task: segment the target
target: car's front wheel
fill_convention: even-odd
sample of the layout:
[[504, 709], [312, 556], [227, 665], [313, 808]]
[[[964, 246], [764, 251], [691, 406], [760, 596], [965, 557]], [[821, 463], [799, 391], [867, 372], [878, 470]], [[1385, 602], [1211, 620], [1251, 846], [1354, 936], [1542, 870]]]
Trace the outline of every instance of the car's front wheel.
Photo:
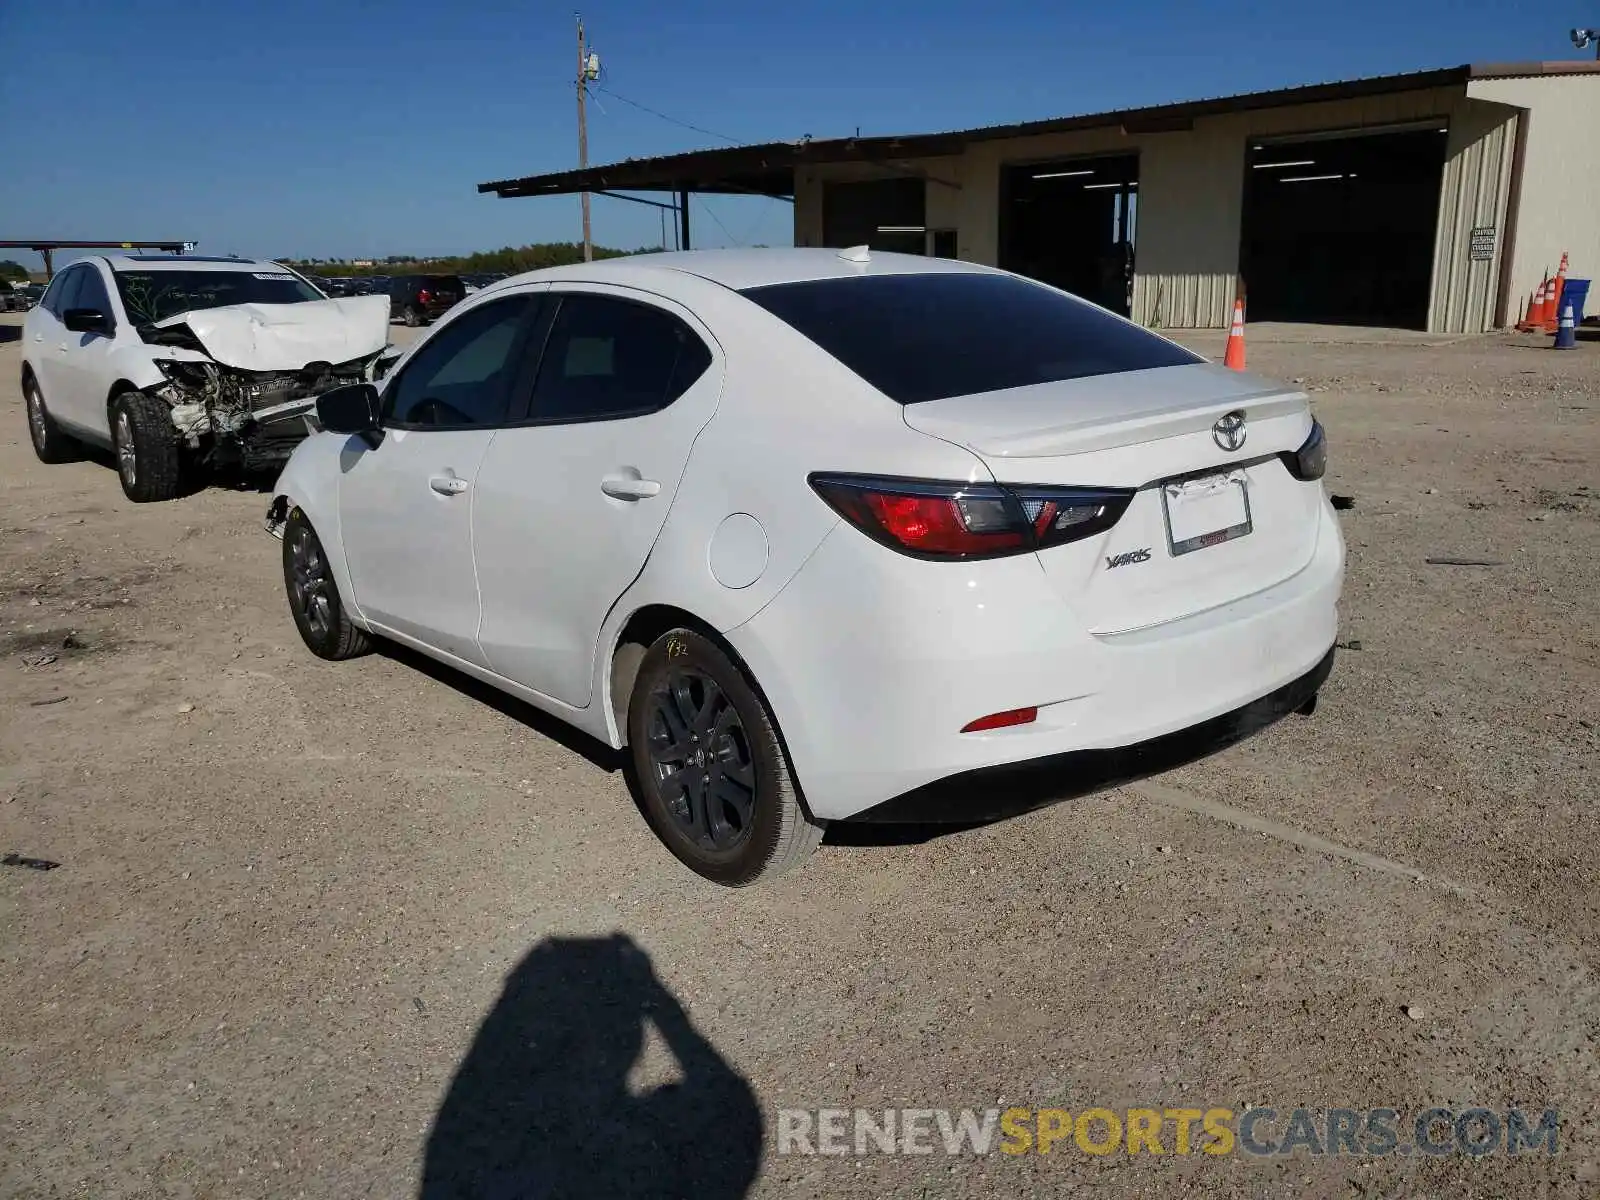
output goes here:
[[682, 627], [658, 637], [643, 656], [630, 698], [627, 720], [630, 750], [647, 821], [672, 853], [700, 875], [726, 886], [744, 886], [779, 875], [803, 862], [819, 845], [824, 826], [811, 820], [802, 807], [785, 751], [764, 701], [725, 652], [711, 638]]
[[112, 438], [119, 476], [125, 495], [134, 502], [153, 502], [171, 500], [180, 494], [183, 480], [182, 459], [169, 408], [159, 400], [136, 391], [127, 391], [116, 397], [111, 406]]
[[283, 569], [287, 596], [295, 624], [306, 646], [319, 657], [331, 660], [343, 660], [367, 653], [371, 647], [369, 635], [353, 623], [342, 602], [323, 547], [315, 531], [299, 508], [295, 507], [289, 513], [283, 534]]
[[43, 463], [54, 464], [71, 461], [79, 456], [80, 446], [71, 438], [62, 432], [47, 410], [38, 382], [30, 372], [24, 380], [23, 389], [31, 442], [37, 456]]

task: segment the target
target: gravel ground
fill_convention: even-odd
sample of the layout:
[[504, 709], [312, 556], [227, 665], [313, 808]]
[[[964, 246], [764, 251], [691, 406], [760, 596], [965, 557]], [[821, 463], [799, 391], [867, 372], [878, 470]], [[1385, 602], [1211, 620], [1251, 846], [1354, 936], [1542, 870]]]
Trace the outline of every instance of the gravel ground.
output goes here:
[[[1332, 441], [1331, 491], [1352, 496], [1343, 652], [1317, 711], [1181, 771], [995, 825], [910, 844], [858, 836], [827, 843], [804, 870], [761, 890], [726, 892], [689, 875], [647, 833], [611, 754], [513, 702], [398, 651], [336, 666], [301, 648], [282, 599], [278, 544], [261, 532], [262, 493], [221, 486], [164, 506], [127, 504], [105, 460], [44, 468], [30, 453], [17, 383], [20, 316], [0, 330], [0, 850], [60, 862], [55, 871], [0, 866], [0, 1194], [11, 1197], [449, 1197], [474, 1169], [494, 1175], [504, 1195], [1579, 1196], [1600, 1191], [1597, 736], [1600, 706], [1600, 342], [1555, 355], [1539, 340], [1251, 328], [1251, 367], [1309, 387]], [[1292, 1107], [1561, 1109], [1560, 1153], [1475, 1158], [1084, 1154], [1066, 1140], [1049, 1155], [778, 1155], [778, 1109], [1012, 1106], [1270, 1108]], [[1494, 559], [1495, 566], [1427, 565], [1428, 556]], [[1188, 339], [1220, 355], [1220, 334]]]

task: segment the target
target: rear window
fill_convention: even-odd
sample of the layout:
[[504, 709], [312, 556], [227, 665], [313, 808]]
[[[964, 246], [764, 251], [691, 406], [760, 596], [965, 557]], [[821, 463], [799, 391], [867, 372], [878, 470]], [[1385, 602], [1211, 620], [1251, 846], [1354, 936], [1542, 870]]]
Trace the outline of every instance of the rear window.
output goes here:
[[419, 277], [419, 282], [421, 286], [434, 290], [459, 292], [463, 291], [463, 283], [460, 277], [452, 275], [429, 275]]
[[771, 285], [743, 290], [742, 294], [800, 332], [890, 398], [908, 404], [1098, 375], [1198, 363], [1205, 360], [1099, 308], [1038, 285], [1007, 275], [954, 272], [871, 276]]

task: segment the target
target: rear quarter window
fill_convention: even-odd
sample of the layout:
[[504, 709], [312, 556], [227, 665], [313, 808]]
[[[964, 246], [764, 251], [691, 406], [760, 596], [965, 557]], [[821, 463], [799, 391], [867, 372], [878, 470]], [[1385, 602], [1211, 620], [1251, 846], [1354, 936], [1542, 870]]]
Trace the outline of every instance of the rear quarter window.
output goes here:
[[1093, 376], [1204, 362], [1202, 358], [1088, 303], [1010, 275], [952, 272], [839, 278], [747, 288], [741, 294], [798, 331], [893, 400], [908, 404]]

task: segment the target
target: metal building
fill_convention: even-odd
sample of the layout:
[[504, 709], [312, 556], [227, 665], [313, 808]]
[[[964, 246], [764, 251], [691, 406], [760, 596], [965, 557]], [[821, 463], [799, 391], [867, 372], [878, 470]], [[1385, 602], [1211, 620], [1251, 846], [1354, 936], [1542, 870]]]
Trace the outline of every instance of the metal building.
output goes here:
[[505, 197], [620, 191], [673, 192], [686, 242], [690, 193], [748, 193], [793, 199], [796, 246], [854, 245], [955, 257], [1028, 273], [1160, 327], [1224, 327], [1237, 294], [1246, 294], [1250, 318], [1405, 326], [1440, 332], [1476, 332], [1516, 322], [1528, 295], [1568, 250], [1576, 276], [1600, 272], [1600, 62], [1554, 62], [1467, 66], [946, 133], [779, 143], [693, 152], [479, 185]]

